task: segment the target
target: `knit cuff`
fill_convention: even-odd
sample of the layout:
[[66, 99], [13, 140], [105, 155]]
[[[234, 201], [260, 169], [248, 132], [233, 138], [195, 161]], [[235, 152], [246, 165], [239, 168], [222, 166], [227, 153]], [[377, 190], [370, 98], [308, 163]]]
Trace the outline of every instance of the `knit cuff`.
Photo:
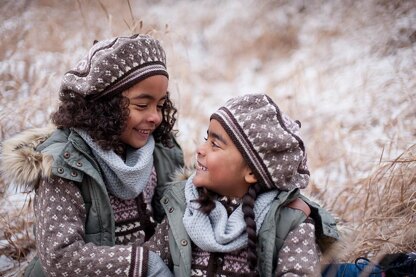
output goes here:
[[128, 277], [142, 277], [147, 276], [148, 267], [149, 251], [146, 249], [142, 247], [134, 245], [132, 249], [131, 258], [131, 264]]
[[149, 251], [148, 266], [148, 270], [147, 275], [149, 277], [172, 277], [175, 275], [173, 275], [168, 267], [163, 261], [160, 256], [155, 253], [151, 251]]

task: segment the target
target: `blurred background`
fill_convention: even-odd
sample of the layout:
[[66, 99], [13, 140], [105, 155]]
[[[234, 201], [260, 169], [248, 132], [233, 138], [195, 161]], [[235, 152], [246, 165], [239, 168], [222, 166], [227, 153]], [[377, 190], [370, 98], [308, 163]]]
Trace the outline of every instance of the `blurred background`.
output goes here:
[[[240, 1], [202, 1], [68, 0], [1, 0], [0, 5], [0, 141], [4, 140], [25, 129], [48, 125], [50, 113], [57, 107], [59, 87], [62, 75], [83, 56], [95, 40], [136, 33], [148, 33], [159, 39], [166, 51], [170, 79], [169, 90], [179, 111], [177, 126], [178, 139], [185, 153], [186, 163], [192, 166], [195, 147], [203, 140], [210, 114], [231, 97], [248, 93], [268, 93], [289, 117], [302, 121], [302, 134], [308, 152], [311, 182], [306, 192], [338, 216], [346, 241], [340, 260], [350, 261], [361, 255], [375, 259], [384, 253], [416, 250], [416, 0], [319, 1], [315, 0], [271, 1], [244, 0]], [[0, 275], [17, 276], [34, 250], [31, 203], [34, 194], [22, 194], [0, 179]]]

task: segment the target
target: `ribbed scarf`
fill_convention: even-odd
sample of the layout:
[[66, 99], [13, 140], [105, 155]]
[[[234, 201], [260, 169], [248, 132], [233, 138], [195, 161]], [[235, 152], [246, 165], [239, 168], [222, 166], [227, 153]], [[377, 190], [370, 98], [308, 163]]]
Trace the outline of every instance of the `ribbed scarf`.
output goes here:
[[[188, 180], [185, 186], [185, 192], [186, 206], [183, 221], [185, 228], [192, 241], [200, 248], [205, 251], [214, 252], [228, 252], [241, 249], [247, 246], [247, 240], [246, 224], [244, 220], [244, 214], [242, 210], [242, 205], [236, 208], [229, 217], [225, 207], [219, 201], [215, 200], [215, 207], [208, 216], [198, 209], [200, 205], [195, 201], [199, 196], [197, 189], [192, 183], [193, 175]], [[261, 226], [273, 200], [279, 191], [273, 190], [259, 195], [255, 201], [254, 210], [256, 226], [256, 234], [260, 230]]]
[[150, 136], [147, 143], [142, 147], [138, 149], [134, 149], [129, 146], [126, 151], [126, 161], [122, 161], [124, 160], [112, 150], [104, 150], [97, 144], [93, 140], [86, 132], [78, 129], [74, 130], [79, 134], [90, 147], [102, 170], [107, 188], [111, 193], [117, 197], [125, 200], [135, 198], [143, 191], [149, 180], [153, 165], [153, 155], [155, 144], [153, 136]]

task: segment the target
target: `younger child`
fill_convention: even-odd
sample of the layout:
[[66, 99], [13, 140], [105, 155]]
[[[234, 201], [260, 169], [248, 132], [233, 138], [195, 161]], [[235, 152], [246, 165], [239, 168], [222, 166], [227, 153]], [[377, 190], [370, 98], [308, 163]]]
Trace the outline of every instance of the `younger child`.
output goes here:
[[318, 236], [324, 236], [329, 240], [336, 240], [338, 235], [333, 218], [317, 205], [301, 195], [299, 191], [308, 185], [310, 173], [306, 164], [306, 153], [304, 143], [299, 134], [300, 123], [292, 120], [280, 111], [279, 107], [265, 94], [256, 94], [233, 98], [211, 116], [206, 141], [197, 150], [196, 172], [187, 181], [177, 182], [167, 190], [161, 201], [168, 217], [156, 229], [154, 236], [144, 245], [159, 254], [174, 272], [176, 276], [283, 276], [320, 276], [320, 250], [316, 240]]

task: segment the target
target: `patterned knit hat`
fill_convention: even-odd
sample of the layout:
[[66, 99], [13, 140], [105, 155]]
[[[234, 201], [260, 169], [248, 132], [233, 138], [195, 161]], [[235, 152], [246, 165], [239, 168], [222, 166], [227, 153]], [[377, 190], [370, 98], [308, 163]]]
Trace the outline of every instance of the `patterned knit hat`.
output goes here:
[[271, 98], [264, 94], [253, 94], [233, 98], [226, 102], [227, 103], [213, 114], [210, 118], [218, 120], [239, 150], [248, 164], [249, 167], [253, 170], [261, 185], [265, 185], [269, 189], [275, 188], [286, 191], [296, 188], [305, 188], [309, 181], [309, 171], [306, 164], [307, 159], [304, 144], [299, 135], [300, 123], [294, 121], [280, 111], [277, 105], [273, 102]]
[[95, 43], [89, 51], [88, 55], [81, 60], [74, 69], [69, 71], [64, 75], [60, 90], [60, 96], [69, 93], [76, 93], [94, 99], [109, 95], [114, 95], [123, 91], [131, 87], [137, 83], [153, 75], [164, 75], [168, 77], [166, 66], [166, 58], [165, 53], [159, 42], [150, 36], [137, 34], [130, 37], [118, 37], [111, 39], [105, 40]]

